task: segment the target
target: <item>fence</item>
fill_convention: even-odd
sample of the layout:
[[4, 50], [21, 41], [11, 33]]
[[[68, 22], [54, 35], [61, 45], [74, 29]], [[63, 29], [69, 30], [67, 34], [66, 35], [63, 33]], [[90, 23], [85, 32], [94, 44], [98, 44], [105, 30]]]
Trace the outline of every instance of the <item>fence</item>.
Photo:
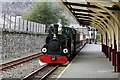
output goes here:
[[47, 27], [43, 24], [38, 23], [29, 21], [28, 20], [24, 20], [20, 18], [19, 19], [16, 15], [16, 18], [15, 16], [5, 15], [5, 14], [1, 16], [3, 17], [1, 17], [3, 20], [2, 19], [3, 23], [3, 30], [9, 30], [23, 32], [29, 32], [36, 33], [45, 34], [45, 27]]

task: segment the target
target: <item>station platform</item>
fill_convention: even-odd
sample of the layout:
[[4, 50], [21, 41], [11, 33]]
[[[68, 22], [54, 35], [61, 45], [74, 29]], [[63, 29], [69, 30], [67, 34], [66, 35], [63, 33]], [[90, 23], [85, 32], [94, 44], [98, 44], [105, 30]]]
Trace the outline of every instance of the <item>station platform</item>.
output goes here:
[[[80, 80], [118, 80], [118, 73], [115, 73], [112, 66], [111, 62], [106, 58], [105, 59], [105, 55], [101, 52], [101, 45], [99, 44], [86, 44], [84, 48], [80, 51], [79, 55], [77, 56], [76, 57], [66, 68], [64, 72], [63, 71], [59, 77], [60, 78], [79, 78]], [[81, 78], [85, 78], [84, 79], [80, 79]], [[87, 79], [88, 78], [90, 79]]]

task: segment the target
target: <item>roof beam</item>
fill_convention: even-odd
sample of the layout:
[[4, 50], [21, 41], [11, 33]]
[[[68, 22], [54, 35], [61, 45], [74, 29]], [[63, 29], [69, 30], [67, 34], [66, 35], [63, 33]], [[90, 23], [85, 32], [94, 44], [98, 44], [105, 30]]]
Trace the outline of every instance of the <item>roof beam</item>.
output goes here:
[[[89, 14], [77, 13], [73, 13], [73, 15], [78, 16], [82, 16], [93, 17], [93, 16]], [[101, 16], [97, 15], [101, 18], [103, 18], [105, 17]], [[108, 16], [107, 16], [107, 17], [111, 18]]]
[[[73, 8], [70, 8], [70, 10], [74, 11], [83, 12], [92, 13], [96, 13], [90, 10], [86, 10]], [[108, 13], [104, 12], [99, 12], [103, 14], [110, 15]]]
[[73, 15], [79, 15], [86, 16], [93, 17], [93, 16], [89, 14], [77, 13], [73, 13]]
[[70, 10], [81, 12], [85, 12], [94, 13], [94, 12], [90, 10], [78, 9], [74, 8], [70, 8]]
[[78, 19], [76, 20], [81, 21], [87, 22], [85, 21], [90, 21], [90, 20]]
[[116, 16], [111, 12], [113, 11], [106, 9], [108, 8], [103, 7], [102, 5], [91, 2], [90, 3], [99, 7], [108, 13], [113, 19], [118, 26], [119, 30], [120, 28], [120, 26]]
[[87, 20], [87, 22], [91, 20], [79, 19], [77, 18], [78, 21], [82, 21], [86, 22]]
[[84, 4], [77, 3], [67, 2], [63, 2], [64, 4], [69, 5], [77, 6], [86, 7], [98, 8], [100, 8], [94, 5]]
[[92, 21], [80, 19], [77, 19], [80, 24], [86, 25], [90, 25], [90, 22]]
[[76, 18], [80, 18], [91, 19], [90, 17], [79, 16], [75, 16]]
[[[78, 3], [66, 2], [62, 2], [67, 5], [79, 6], [84, 7], [95, 8], [100, 9], [98, 6], [94, 5], [90, 5], [90, 3], [88, 4], [82, 4]], [[119, 6], [114, 5], [111, 7], [104, 7], [110, 10], [120, 10]]]

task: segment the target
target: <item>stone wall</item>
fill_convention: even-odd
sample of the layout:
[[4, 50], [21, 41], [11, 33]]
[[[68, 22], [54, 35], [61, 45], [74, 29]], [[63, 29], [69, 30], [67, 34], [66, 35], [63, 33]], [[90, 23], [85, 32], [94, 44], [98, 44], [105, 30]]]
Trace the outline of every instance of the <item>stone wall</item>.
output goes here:
[[18, 32], [6, 31], [2, 31], [2, 54], [1, 52], [2, 56], [2, 60], [4, 60], [12, 57], [13, 58], [21, 57], [21, 56], [29, 53], [33, 53], [37, 51], [40, 51], [41, 47], [44, 45], [46, 36], [43, 34], [36, 34], [30, 33]]
[[[0, 52], [1, 54], [2, 52], [2, 29], [0, 27]], [[2, 64], [2, 58], [1, 60], [2, 57], [0, 53], [0, 64], [1, 62]]]
[[2, 50], [2, 29], [0, 27], [0, 54]]

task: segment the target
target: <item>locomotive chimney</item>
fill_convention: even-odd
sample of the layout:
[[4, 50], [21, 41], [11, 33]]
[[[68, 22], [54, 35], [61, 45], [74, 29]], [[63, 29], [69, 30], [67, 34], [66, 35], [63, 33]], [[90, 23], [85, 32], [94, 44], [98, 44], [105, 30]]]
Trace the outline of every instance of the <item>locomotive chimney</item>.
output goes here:
[[58, 24], [54, 24], [54, 33], [57, 37], [58, 33], [58, 27], [59, 25]]

